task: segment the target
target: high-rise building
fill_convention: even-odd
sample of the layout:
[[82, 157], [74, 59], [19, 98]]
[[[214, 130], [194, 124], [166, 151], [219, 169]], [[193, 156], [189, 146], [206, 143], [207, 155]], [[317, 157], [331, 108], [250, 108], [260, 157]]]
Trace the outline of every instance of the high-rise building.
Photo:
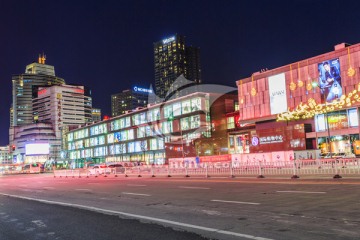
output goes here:
[[197, 84], [200, 84], [201, 82], [201, 74], [200, 55], [200, 48], [191, 46], [187, 46], [186, 49], [186, 76], [185, 76], [188, 80], [192, 81]]
[[198, 85], [201, 81], [200, 52], [199, 48], [191, 47], [186, 47], [185, 42], [185, 37], [177, 34], [173, 36], [154, 43], [154, 58], [155, 80], [156, 97], [164, 98], [167, 96], [175, 94], [177, 97], [188, 94], [190, 93], [183, 89], [184, 85], [188, 85], [188, 83], [183, 81], [175, 81], [178, 77], [182, 75], [187, 79]]
[[49, 86], [54, 85], [65, 84], [64, 79], [55, 76], [54, 66], [49, 65], [45, 64], [46, 57], [45, 59], [45, 55], [39, 56], [39, 60], [26, 66], [25, 73], [21, 74], [13, 75], [12, 80], [12, 105], [10, 111], [10, 126], [16, 126], [33, 123], [33, 118], [32, 103], [33, 93], [36, 89], [37, 86]]
[[38, 87], [38, 91], [34, 93], [33, 104], [33, 113], [35, 122], [44, 123], [51, 123], [54, 130], [57, 141], [58, 142], [51, 145], [50, 154], [52, 159], [60, 159], [60, 153], [62, 136], [67, 130], [67, 126], [75, 126], [84, 125], [85, 123], [92, 122], [92, 117], [91, 113], [92, 107], [92, 103], [90, 93], [84, 86], [62, 85], [56, 86], [44, 87]]
[[133, 88], [125, 90], [119, 93], [111, 95], [111, 103], [112, 117], [118, 116], [124, 114], [129, 111], [133, 110], [140, 107], [146, 107], [148, 103], [149, 95], [153, 94], [153, 90], [136, 86], [133, 87]]
[[92, 108], [91, 113], [92, 111], [92, 122], [97, 122], [101, 121], [101, 109], [99, 108]]

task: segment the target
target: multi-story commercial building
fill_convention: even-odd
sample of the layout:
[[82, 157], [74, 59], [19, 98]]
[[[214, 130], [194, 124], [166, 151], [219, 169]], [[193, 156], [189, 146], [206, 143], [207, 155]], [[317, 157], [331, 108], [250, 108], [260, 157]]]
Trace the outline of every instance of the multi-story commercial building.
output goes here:
[[[37, 91], [37, 86], [47, 86], [63, 84], [65, 83], [64, 79], [55, 76], [54, 66], [49, 65], [45, 64], [45, 57], [46, 56], [42, 55], [37, 62], [27, 65], [24, 74], [13, 75], [12, 80], [12, 103], [10, 111], [10, 118], [9, 141], [10, 146], [15, 145], [14, 142], [15, 135], [18, 130], [15, 130], [15, 128], [21, 126], [34, 123], [33, 108], [32, 101], [33, 97], [33, 93]], [[18, 152], [14, 154], [22, 154]], [[18, 148], [15, 149], [19, 150]]]
[[101, 121], [102, 117], [101, 119], [101, 109], [99, 108], [92, 108], [91, 112], [92, 114], [92, 122], [97, 122]]
[[[195, 156], [201, 154], [212, 154], [214, 147], [220, 151], [225, 148], [227, 153], [225, 110], [225, 98], [219, 98], [219, 95], [207, 93], [194, 93], [189, 95], [130, 112], [104, 121], [73, 130], [66, 134], [66, 147], [67, 157], [74, 161], [78, 167], [82, 167], [85, 162], [131, 162], [164, 163], [170, 158]], [[224, 144], [215, 139], [215, 136], [219, 136], [225, 139]], [[231, 96], [232, 100], [237, 99], [237, 96]], [[217, 104], [219, 99], [223, 104]], [[215, 104], [210, 104], [216, 99]], [[234, 111], [234, 109], [228, 109], [228, 111]]]
[[360, 84], [359, 72], [360, 66], [360, 44], [351, 45], [340, 44], [335, 46], [335, 50], [330, 52], [293, 63], [274, 69], [258, 72], [247, 78], [237, 81], [239, 102], [239, 112], [228, 115], [229, 143], [229, 150], [240, 153], [248, 151], [252, 153], [291, 150], [321, 149], [323, 154], [334, 153], [351, 153], [360, 154], [359, 128]]
[[149, 99], [153, 93], [152, 89], [143, 88], [143, 87], [134, 86], [133, 88], [125, 90], [119, 93], [111, 95], [111, 103], [112, 117], [118, 116], [126, 113], [140, 107], [141, 108], [146, 107], [148, 103]]
[[8, 146], [0, 146], [0, 164], [11, 164], [13, 163], [10, 152], [10, 147]]
[[[50, 122], [45, 123], [35, 123], [17, 126], [13, 128], [14, 135], [12, 147], [14, 148], [11, 152], [13, 162], [20, 163], [31, 163], [38, 162], [43, 163], [50, 159], [56, 160], [56, 157], [60, 149], [61, 140], [57, 139], [55, 130]], [[49, 144], [45, 152], [41, 149], [36, 153], [37, 148], [32, 153], [26, 152], [27, 146], [32, 144]]]
[[67, 127], [72, 126], [84, 125], [84, 124], [92, 121], [92, 117], [91, 113], [92, 107], [92, 100], [89, 92], [84, 86], [64, 85], [59, 85], [61, 86], [38, 87], [38, 91], [34, 93], [33, 104], [33, 113], [35, 122], [44, 123], [50, 123], [54, 131], [57, 142], [51, 143], [50, 155], [50, 159], [60, 159], [61, 142], [63, 134], [67, 131]]
[[[199, 84], [201, 80], [200, 53], [199, 48], [193, 47], [186, 47], [185, 42], [185, 37], [177, 34], [173, 36], [154, 43], [154, 58], [155, 80], [156, 97], [163, 98], [175, 94], [176, 97], [189, 94], [192, 91], [187, 91], [185, 86], [191, 84]], [[184, 80], [177, 78], [182, 75], [183, 75], [185, 79], [192, 81], [190, 83]], [[180, 94], [180, 90], [182, 89]]]
[[[45, 55], [39, 57], [39, 61], [30, 64], [26, 66], [25, 73], [21, 74], [13, 75], [12, 80], [12, 104], [10, 114], [10, 126], [16, 126], [33, 123], [33, 115], [32, 106], [33, 90], [36, 90], [37, 86], [46, 86], [65, 84], [64, 79], [55, 76], [54, 66], [49, 65], [45, 64]], [[10, 136], [11, 139], [11, 133]]]

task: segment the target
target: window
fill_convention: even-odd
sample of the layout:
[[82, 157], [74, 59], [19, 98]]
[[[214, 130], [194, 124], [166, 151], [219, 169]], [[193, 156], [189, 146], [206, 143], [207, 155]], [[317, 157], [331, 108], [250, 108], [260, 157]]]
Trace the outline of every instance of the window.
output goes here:
[[145, 137], [145, 127], [139, 127], [137, 130], [137, 138], [141, 138]]
[[191, 129], [199, 128], [200, 126], [200, 116], [198, 115], [194, 115], [196, 116], [191, 116], [190, 119], [190, 125]]
[[228, 117], [227, 120], [227, 129], [234, 129], [235, 127], [234, 117], [232, 116], [233, 117]]
[[181, 107], [181, 102], [177, 102], [179, 103], [174, 103], [173, 106], [173, 114], [174, 116], [178, 116], [182, 114]]
[[191, 100], [191, 110], [192, 112], [201, 110], [201, 100], [198, 96], [198, 98], [195, 98]]
[[186, 114], [191, 112], [191, 104], [190, 100], [185, 100], [187, 101], [183, 101], [182, 104], [182, 114]]
[[187, 116], [186, 118], [182, 118], [180, 121], [181, 126], [181, 130], [184, 131], [190, 129], [189, 119]]

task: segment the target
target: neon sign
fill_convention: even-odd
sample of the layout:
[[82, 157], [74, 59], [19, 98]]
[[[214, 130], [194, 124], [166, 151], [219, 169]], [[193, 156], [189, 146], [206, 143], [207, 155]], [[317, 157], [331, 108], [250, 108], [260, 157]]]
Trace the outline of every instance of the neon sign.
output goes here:
[[38, 95], [40, 95], [45, 94], [47, 90], [46, 89], [42, 89], [38, 91]]
[[135, 86], [134, 86], [133, 90], [136, 92], [153, 93], [152, 92], [154, 91], [152, 89], [148, 89]]
[[162, 40], [163, 44], [166, 44], [175, 40], [175, 36], [172, 36], [172, 37]]

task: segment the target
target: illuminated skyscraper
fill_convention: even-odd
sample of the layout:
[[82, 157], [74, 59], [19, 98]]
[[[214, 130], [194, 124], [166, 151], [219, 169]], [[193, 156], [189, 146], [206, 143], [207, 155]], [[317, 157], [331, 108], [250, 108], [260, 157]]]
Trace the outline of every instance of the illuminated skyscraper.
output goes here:
[[124, 114], [129, 111], [134, 110], [137, 108], [142, 107], [146, 107], [148, 103], [149, 97], [149, 95], [153, 94], [153, 90], [136, 86], [133, 87], [133, 88], [125, 90], [119, 93], [111, 95], [111, 107], [112, 117], [118, 116]]
[[[178, 77], [182, 75], [187, 79], [197, 84], [201, 83], [200, 51], [199, 48], [193, 47], [186, 47], [185, 42], [185, 37], [180, 35], [174, 35], [174, 36], [164, 39], [158, 42], [154, 43], [154, 57], [155, 79], [155, 88], [157, 97], [164, 98], [170, 93], [178, 97], [180, 96], [179, 91], [184, 84], [182, 81], [176, 82], [175, 81]], [[181, 95], [187, 95], [187, 91], [182, 90]]]
[[26, 66], [25, 73], [21, 74], [13, 75], [12, 80], [12, 104], [10, 112], [10, 126], [16, 126], [33, 123], [33, 116], [32, 105], [33, 91], [37, 91], [37, 86], [49, 86], [54, 85], [65, 84], [64, 79], [55, 76], [54, 66], [49, 65], [45, 64], [46, 57], [45, 59], [45, 55], [39, 56], [39, 60]]

